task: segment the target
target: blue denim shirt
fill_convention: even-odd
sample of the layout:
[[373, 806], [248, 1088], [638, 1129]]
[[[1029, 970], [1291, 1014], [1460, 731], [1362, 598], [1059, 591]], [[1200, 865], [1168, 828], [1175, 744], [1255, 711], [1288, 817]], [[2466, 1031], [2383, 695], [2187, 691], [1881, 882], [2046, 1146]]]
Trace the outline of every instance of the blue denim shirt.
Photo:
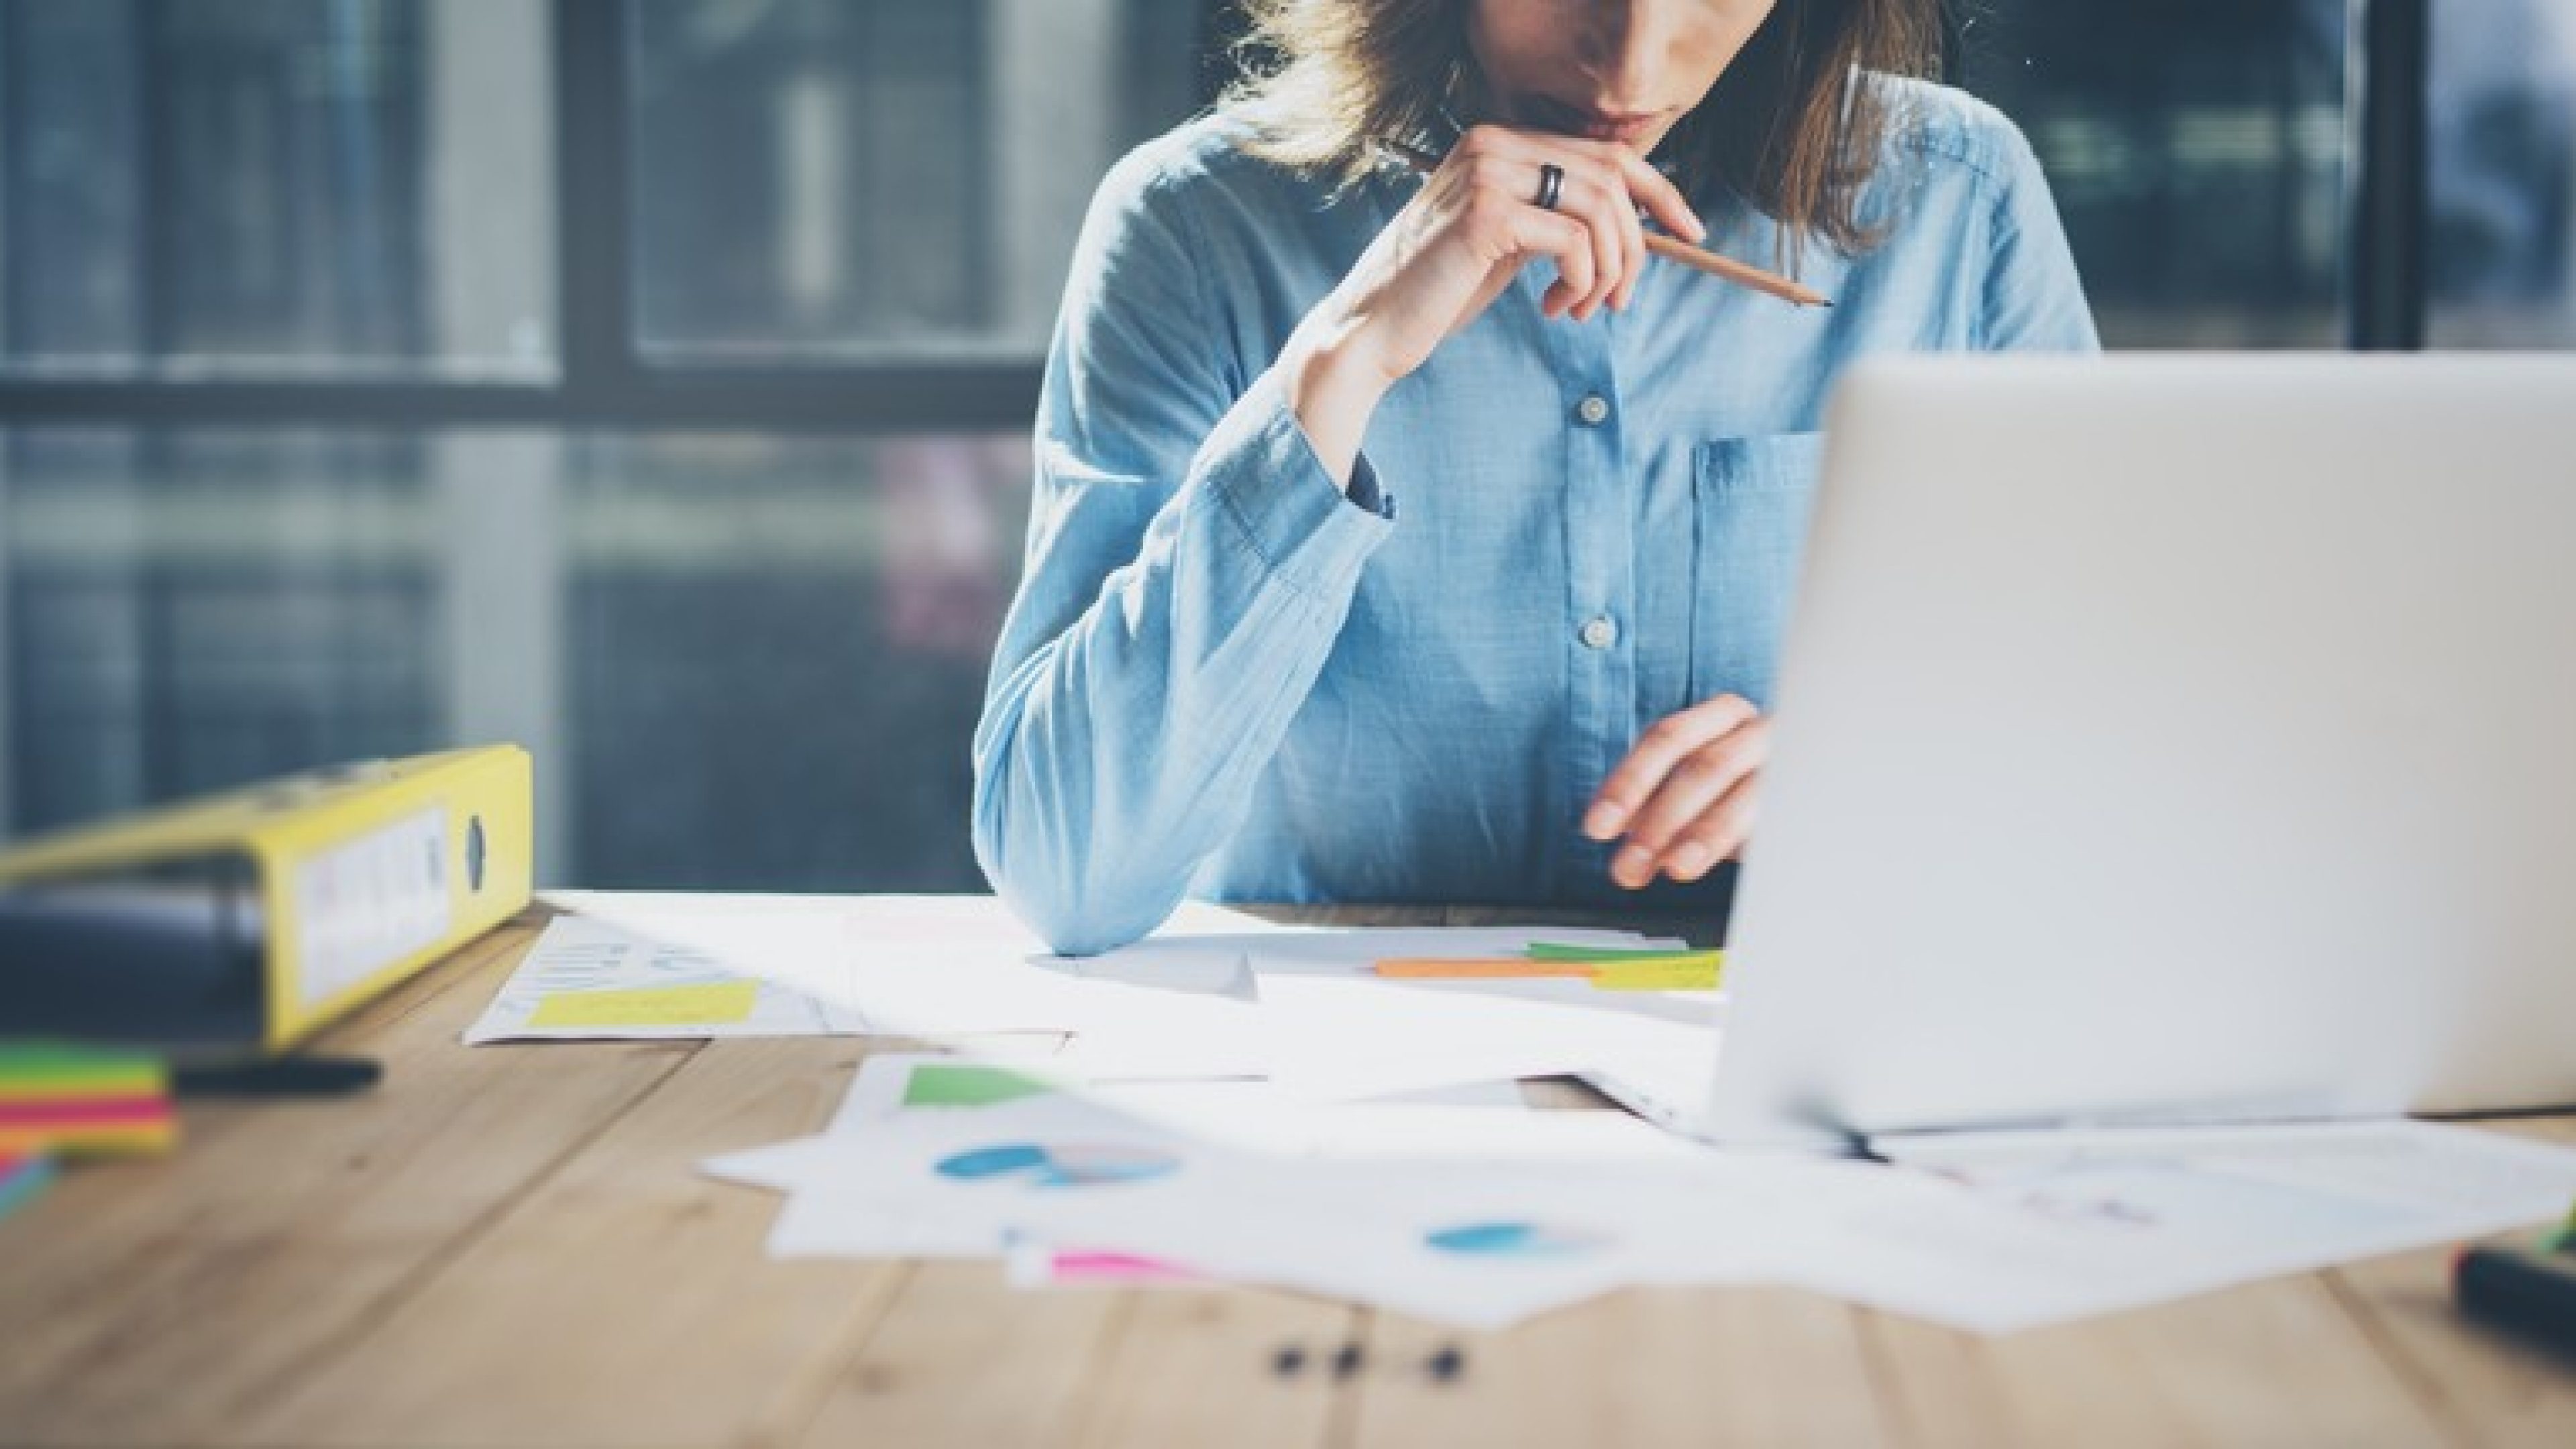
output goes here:
[[[1000, 639], [974, 747], [975, 849], [998, 892], [1060, 951], [1094, 953], [1148, 933], [1183, 899], [1722, 908], [1731, 874], [1629, 894], [1607, 879], [1608, 848], [1580, 835], [1584, 806], [1647, 725], [1694, 702], [1732, 692], [1766, 707], [1814, 487], [1825, 396], [1846, 364], [1873, 352], [2098, 346], [2061, 225], [2032, 152], [2008, 120], [1957, 91], [1897, 81], [1907, 111], [1861, 208], [1886, 238], [1855, 258], [1811, 242], [1798, 273], [1838, 305], [1807, 311], [1670, 264], [1650, 264], [1628, 313], [1549, 322], [1538, 307], [1554, 268], [1542, 261], [1387, 395], [1366, 432], [1356, 501], [1333, 484], [1288, 409], [1271, 363], [1292, 332], [1421, 183], [1391, 170], [1343, 191], [1244, 154], [1225, 115], [1187, 125], [1126, 157], [1100, 186], [1078, 246], [1043, 385], [1024, 576]], [[1694, 196], [1716, 249], [1764, 265], [1778, 261], [1774, 223], [1739, 202]], [[1372, 485], [1395, 500], [1392, 518], [1365, 503]]]

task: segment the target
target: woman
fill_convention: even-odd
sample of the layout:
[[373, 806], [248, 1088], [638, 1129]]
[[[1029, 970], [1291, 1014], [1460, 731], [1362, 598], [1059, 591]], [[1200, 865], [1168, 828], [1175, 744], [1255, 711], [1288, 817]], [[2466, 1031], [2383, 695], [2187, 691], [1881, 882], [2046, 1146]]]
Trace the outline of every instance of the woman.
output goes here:
[[[1105, 179], [1087, 221], [1044, 381], [1026, 572], [1000, 641], [975, 746], [975, 846], [995, 887], [1060, 951], [1094, 953], [1146, 934], [1181, 900], [1493, 902], [1723, 911], [1734, 857], [1753, 829], [1774, 658], [1814, 481], [1821, 405], [1841, 368], [1868, 352], [2097, 346], [2062, 229], [2028, 146], [2002, 117], [1960, 94], [1911, 79], [1931, 62], [1937, 0], [1264, 0], [1255, 33], [1285, 61], [1218, 111], [1138, 150]], [[1646, 255], [1648, 223], [1739, 257], [1790, 265], [1836, 305], [1805, 310]], [[1385, 139], [1443, 157], [1427, 177], [1381, 163]]]

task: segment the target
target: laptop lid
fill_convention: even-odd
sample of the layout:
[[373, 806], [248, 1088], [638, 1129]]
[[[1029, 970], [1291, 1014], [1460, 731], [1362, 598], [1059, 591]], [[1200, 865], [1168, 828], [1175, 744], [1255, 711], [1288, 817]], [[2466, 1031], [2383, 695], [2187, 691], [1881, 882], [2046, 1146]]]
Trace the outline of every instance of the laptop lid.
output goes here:
[[2067, 1121], [2224, 1120], [2521, 1107], [2576, 1102], [2576, 361], [2530, 358], [2281, 356], [1892, 360], [1856, 368], [1836, 396], [1812, 542], [1784, 660], [1764, 805], [1729, 936], [1730, 1003], [1709, 1126], [1728, 1138], [1820, 1126], [1861, 1133]]

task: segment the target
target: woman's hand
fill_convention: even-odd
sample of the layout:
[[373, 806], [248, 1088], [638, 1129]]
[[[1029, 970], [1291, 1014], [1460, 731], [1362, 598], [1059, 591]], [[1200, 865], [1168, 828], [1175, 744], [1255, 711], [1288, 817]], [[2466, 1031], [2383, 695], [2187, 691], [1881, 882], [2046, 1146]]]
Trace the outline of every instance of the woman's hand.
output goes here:
[[[1388, 388], [1421, 366], [1440, 343], [1480, 315], [1532, 259], [1552, 258], [1559, 274], [1543, 298], [1544, 315], [1588, 320], [1604, 306], [1625, 310], [1648, 254], [1637, 208], [1642, 205], [1671, 231], [1697, 242], [1706, 231], [1673, 184], [1622, 144], [1481, 126], [1469, 130], [1331, 293], [1306, 317], [1280, 356], [1289, 402], [1332, 476], [1346, 483], [1369, 417]], [[1565, 173], [1555, 209], [1537, 205], [1543, 165]]]
[[1720, 861], [1739, 854], [1753, 827], [1760, 770], [1768, 756], [1768, 722], [1746, 700], [1727, 694], [1667, 717], [1649, 729], [1604, 783], [1582, 822], [1585, 835], [1599, 842], [1626, 839], [1610, 864], [1611, 877], [1624, 889], [1641, 889], [1661, 874], [1679, 882], [1697, 881]]

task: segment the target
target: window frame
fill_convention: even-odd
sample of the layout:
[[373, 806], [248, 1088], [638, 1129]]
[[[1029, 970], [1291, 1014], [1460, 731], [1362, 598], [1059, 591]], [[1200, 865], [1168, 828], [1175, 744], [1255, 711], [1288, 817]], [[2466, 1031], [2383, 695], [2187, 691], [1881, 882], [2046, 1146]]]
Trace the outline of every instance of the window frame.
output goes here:
[[[558, 352], [555, 375], [547, 380], [221, 379], [194, 380], [0, 377], [0, 425], [73, 424], [156, 427], [214, 424], [429, 429], [460, 426], [797, 431], [852, 433], [1003, 430], [1025, 427], [1037, 404], [1043, 360], [822, 360], [740, 365], [645, 359], [636, 344], [627, 57], [632, 40], [628, 6], [621, 0], [551, 0]], [[2347, 344], [2357, 350], [2419, 350], [2425, 345], [2427, 204], [2425, 173], [2430, 0], [2351, 0], [2346, 293]], [[1229, 0], [1204, 0], [1200, 10], [1198, 95], [1207, 102], [1225, 69], [1215, 61], [1241, 27]]]
[[2347, 197], [2346, 313], [2348, 347], [2361, 351], [2422, 351], [2427, 341], [2430, 210], [2429, 167], [2431, 0], [2350, 0], [2348, 65], [2347, 112], [2352, 131]]

